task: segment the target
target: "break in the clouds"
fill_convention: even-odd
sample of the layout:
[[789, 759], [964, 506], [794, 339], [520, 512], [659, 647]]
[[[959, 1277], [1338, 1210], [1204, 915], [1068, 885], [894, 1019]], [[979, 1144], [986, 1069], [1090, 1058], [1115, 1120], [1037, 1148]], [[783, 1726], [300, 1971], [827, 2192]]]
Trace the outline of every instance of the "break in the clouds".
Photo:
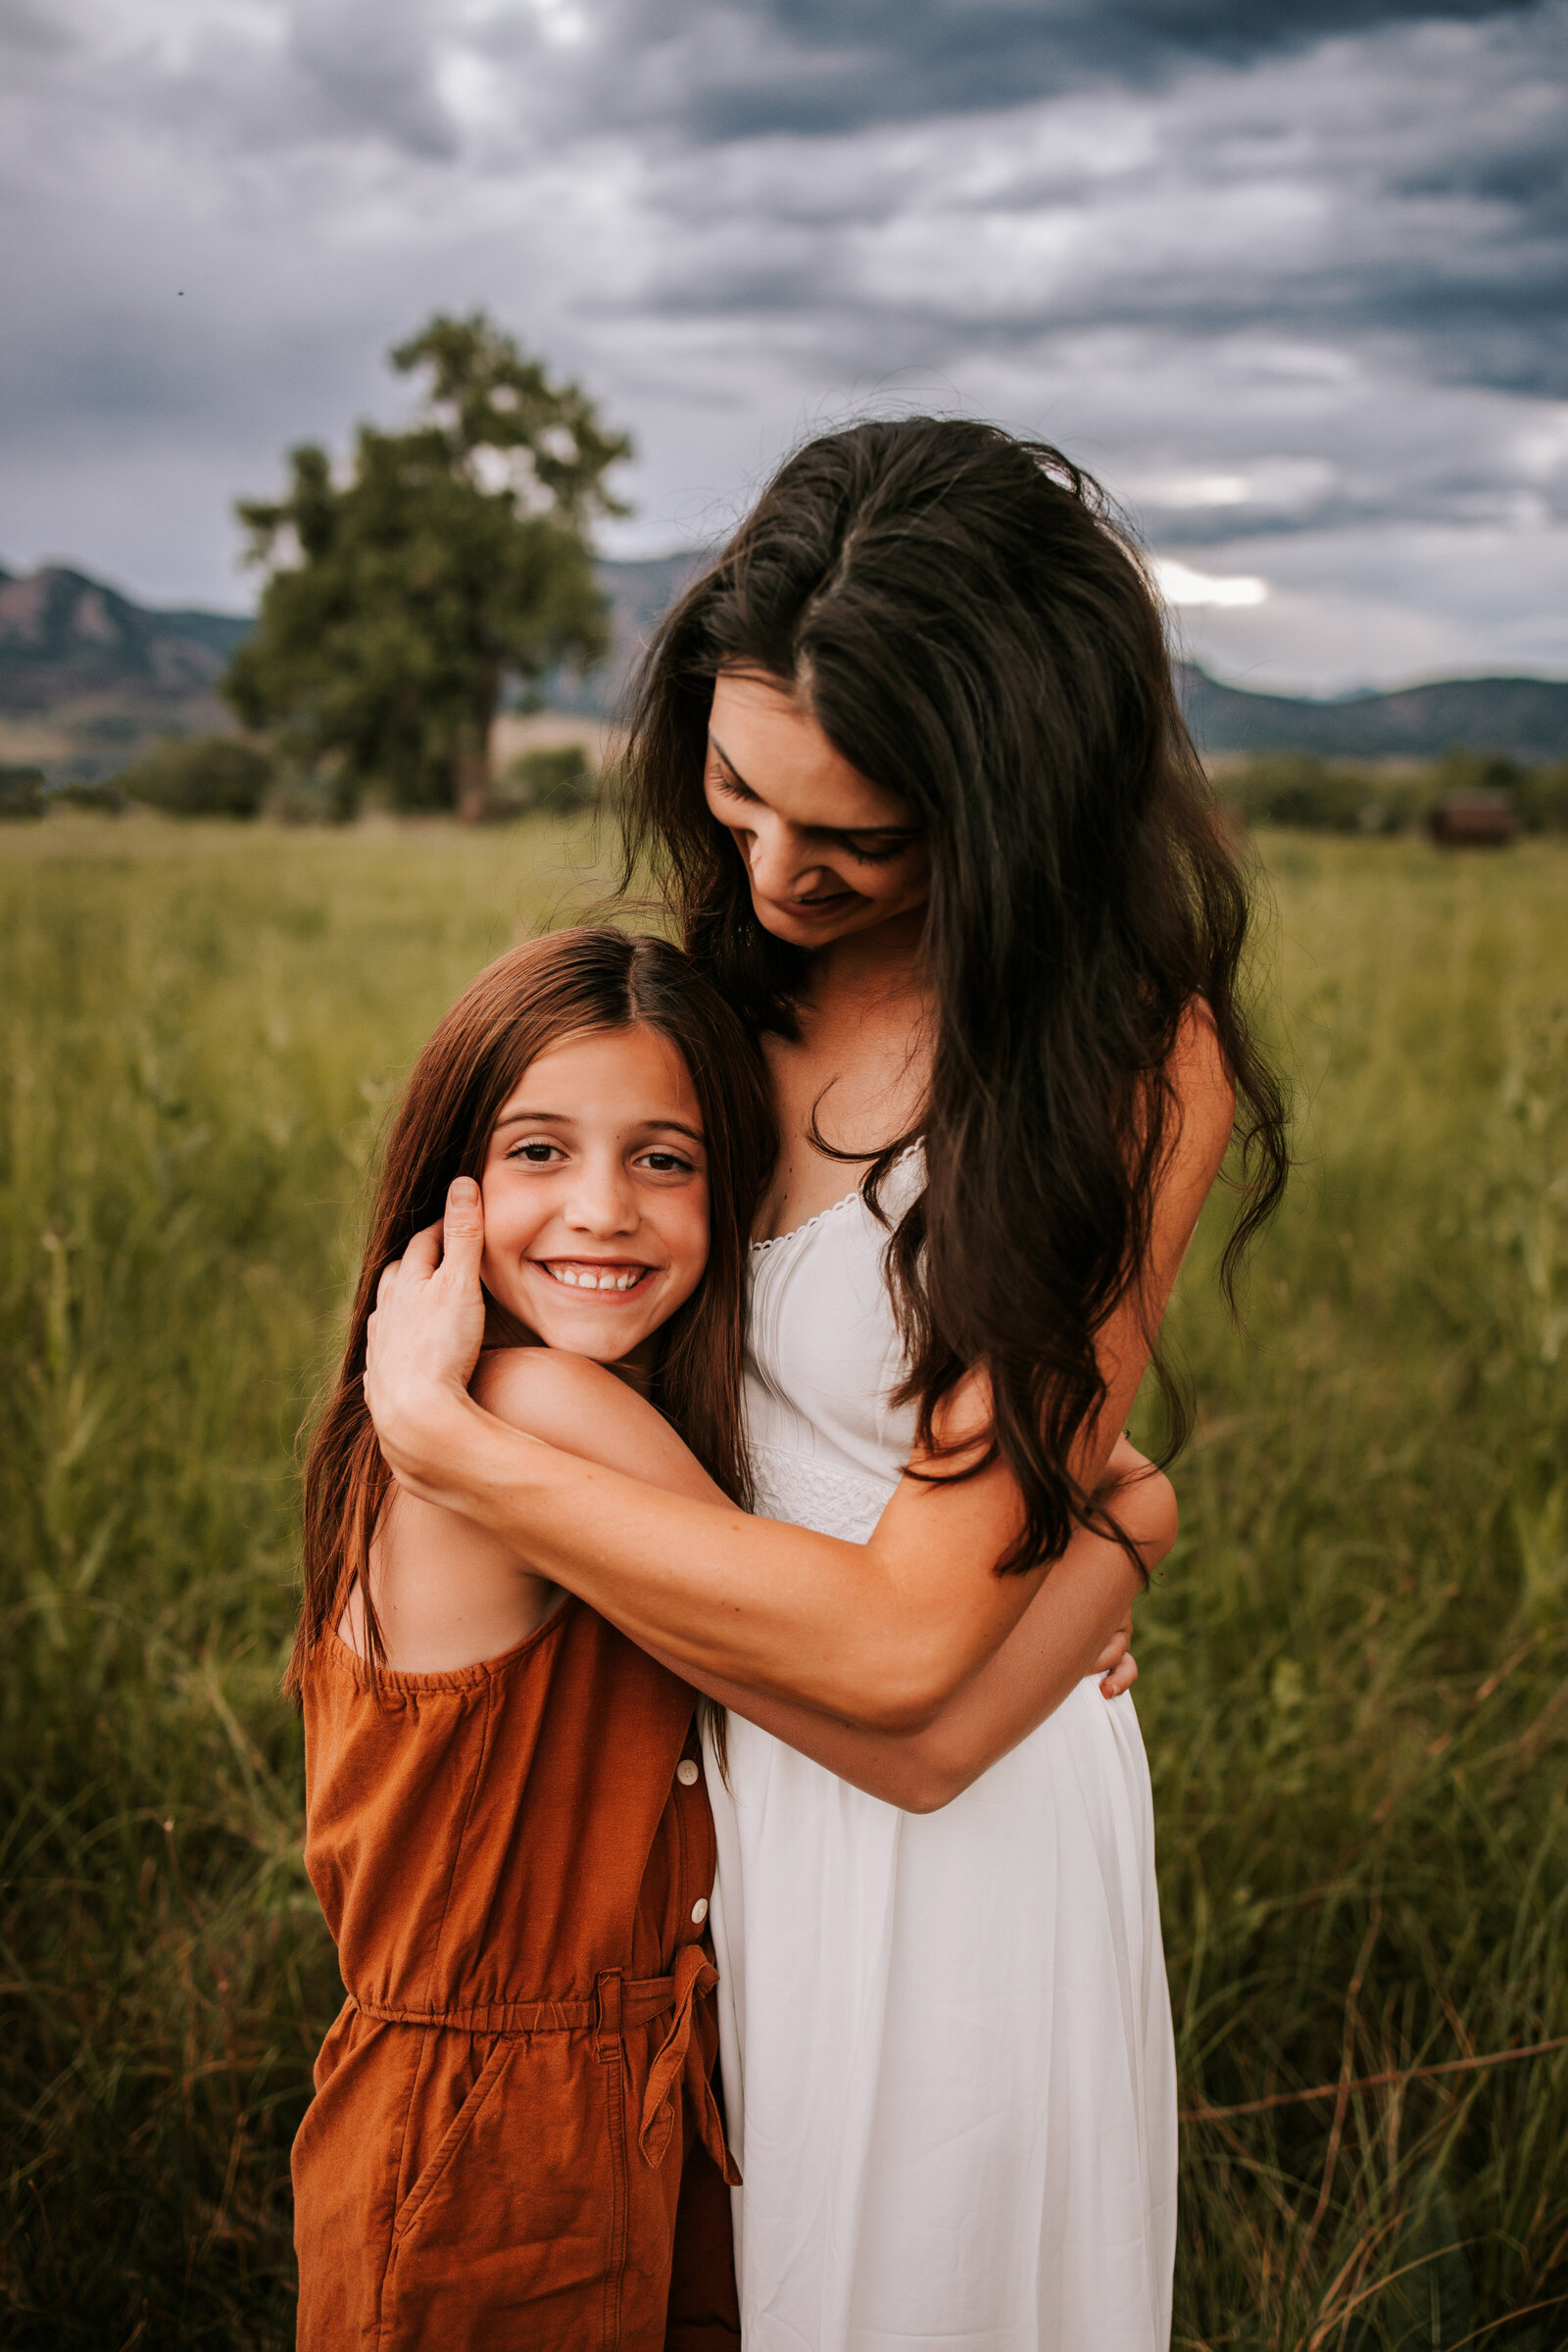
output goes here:
[[1568, 0], [1524, 7], [1402, 0], [0, 0], [1, 561], [69, 556], [155, 599], [239, 601], [231, 499], [270, 489], [291, 440], [344, 441], [357, 416], [400, 411], [381, 355], [434, 308], [485, 307], [593, 390], [640, 450], [623, 485], [639, 510], [614, 548], [650, 552], [716, 536], [790, 441], [865, 407], [966, 409], [1056, 441], [1099, 473], [1154, 549], [1188, 647], [1231, 677], [1311, 687], [1488, 668], [1568, 671]]

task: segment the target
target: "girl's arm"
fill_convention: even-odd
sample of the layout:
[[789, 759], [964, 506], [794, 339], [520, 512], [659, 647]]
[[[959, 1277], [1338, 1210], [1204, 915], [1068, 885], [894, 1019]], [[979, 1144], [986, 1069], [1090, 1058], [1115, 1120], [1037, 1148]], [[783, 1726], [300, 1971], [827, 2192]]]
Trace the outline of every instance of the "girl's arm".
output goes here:
[[[703, 1677], [699, 1686], [710, 1695], [848, 1781], [906, 1810], [924, 1812], [946, 1804], [1041, 1723], [1102, 1659], [1127, 1613], [1140, 1581], [1118, 1544], [1080, 1529], [1008, 1640], [969, 1685], [921, 1732], [902, 1734], [862, 1729], [800, 1704]], [[475, 1385], [485, 1406], [512, 1427], [597, 1462], [611, 1464], [670, 1494], [722, 1502], [719, 1492], [662, 1415], [602, 1366], [564, 1352], [529, 1348], [487, 1357]], [[1176, 1538], [1176, 1504], [1169, 1483], [1124, 1440], [1114, 1451], [1103, 1496], [1139, 1548], [1146, 1571], [1157, 1565]]]
[[[853, 1724], [901, 1734], [926, 1729], [1003, 1645], [1039, 1591], [1045, 1569], [1003, 1577], [995, 1569], [1020, 1527], [1021, 1505], [1012, 1477], [999, 1460], [969, 1479], [906, 1477], [867, 1544], [858, 1545], [649, 1487], [617, 1470], [581, 1460], [507, 1429], [470, 1399], [466, 1389], [484, 1332], [478, 1273], [482, 1235], [477, 1187], [454, 1185], [444, 1234], [431, 1228], [384, 1277], [371, 1331], [366, 1389], [385, 1455], [403, 1485], [490, 1528], [545, 1576], [570, 1589], [699, 1686], [710, 1680], [799, 1702]], [[1197, 1014], [1188, 1022], [1172, 1072], [1181, 1119], [1159, 1193], [1141, 1295], [1109, 1321], [1102, 1342], [1106, 1403], [1074, 1451], [1072, 1470], [1083, 1487], [1097, 1489], [1146, 1369], [1150, 1341], [1230, 1136], [1234, 1101], [1210, 1022]], [[988, 1426], [983, 1382], [974, 1376], [942, 1416], [938, 1444], [978, 1442]]]

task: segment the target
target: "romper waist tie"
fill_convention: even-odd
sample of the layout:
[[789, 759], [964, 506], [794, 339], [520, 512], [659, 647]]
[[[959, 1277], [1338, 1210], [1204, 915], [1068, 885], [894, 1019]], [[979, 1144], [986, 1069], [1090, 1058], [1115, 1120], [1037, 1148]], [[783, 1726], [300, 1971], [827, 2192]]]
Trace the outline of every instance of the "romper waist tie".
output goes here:
[[696, 2001], [716, 1987], [718, 1974], [698, 1942], [681, 1947], [670, 1976], [628, 1981], [619, 1970], [600, 1973], [595, 1999], [494, 2003], [436, 2010], [400, 2008], [350, 1994], [361, 2015], [378, 2022], [515, 2037], [596, 2029], [596, 2055], [606, 2061], [617, 2053], [623, 2034], [674, 2009], [673, 2022], [651, 2066], [637, 2138], [645, 2161], [656, 2167], [663, 2157], [674, 2123], [677, 2084], [690, 2100], [701, 2140], [728, 2185], [737, 2185], [741, 2178], [728, 2152], [710, 2076], [693, 2036]]
[[[701, 2141], [728, 2186], [738, 2185], [742, 2178], [728, 2150], [709, 2070], [693, 2035], [696, 2000], [710, 1993], [718, 1984], [717, 1971], [700, 1945], [693, 1942], [679, 1950], [670, 1986], [675, 2015], [669, 2031], [651, 2067], [642, 2112], [639, 2145], [646, 2161], [655, 2167], [662, 2161], [674, 2124], [676, 2086], [681, 2083], [693, 2110]], [[601, 1999], [607, 1980], [600, 1978]]]

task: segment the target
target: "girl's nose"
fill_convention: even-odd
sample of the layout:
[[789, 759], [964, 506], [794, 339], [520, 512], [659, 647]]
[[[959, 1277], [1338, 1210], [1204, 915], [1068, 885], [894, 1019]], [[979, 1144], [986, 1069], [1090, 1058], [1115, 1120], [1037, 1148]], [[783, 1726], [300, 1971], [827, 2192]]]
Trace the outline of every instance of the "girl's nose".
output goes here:
[[633, 1189], [623, 1168], [618, 1163], [583, 1166], [564, 1211], [566, 1224], [585, 1233], [603, 1238], [629, 1233], [639, 1221]]

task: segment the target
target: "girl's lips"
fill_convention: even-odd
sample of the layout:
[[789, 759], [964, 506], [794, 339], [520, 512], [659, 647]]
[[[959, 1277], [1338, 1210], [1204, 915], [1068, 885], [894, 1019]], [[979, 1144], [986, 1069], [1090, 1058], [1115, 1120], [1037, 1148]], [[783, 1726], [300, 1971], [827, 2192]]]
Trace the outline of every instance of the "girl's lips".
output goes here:
[[568, 1260], [531, 1260], [559, 1286], [615, 1299], [629, 1298], [643, 1287], [656, 1270], [648, 1265], [623, 1261]]

